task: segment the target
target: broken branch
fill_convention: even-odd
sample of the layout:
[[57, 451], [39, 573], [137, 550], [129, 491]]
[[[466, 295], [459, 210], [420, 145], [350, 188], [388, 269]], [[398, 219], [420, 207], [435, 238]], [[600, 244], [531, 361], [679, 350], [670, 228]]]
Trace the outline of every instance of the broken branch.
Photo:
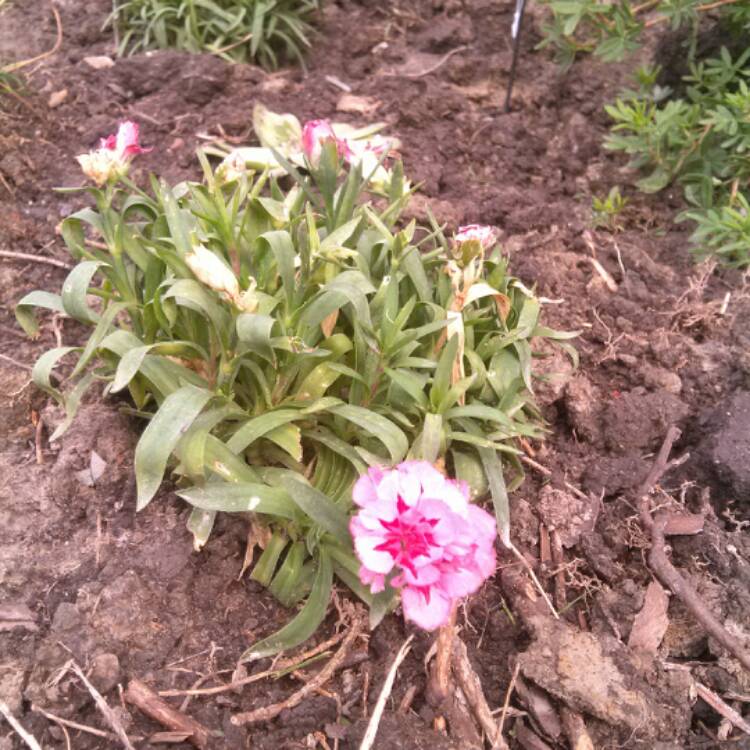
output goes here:
[[210, 738], [209, 731], [200, 723], [169, 705], [144, 683], [137, 679], [131, 679], [124, 694], [124, 699], [135, 706], [146, 715], [175, 732], [189, 734], [188, 741], [196, 747], [203, 750], [207, 747]]

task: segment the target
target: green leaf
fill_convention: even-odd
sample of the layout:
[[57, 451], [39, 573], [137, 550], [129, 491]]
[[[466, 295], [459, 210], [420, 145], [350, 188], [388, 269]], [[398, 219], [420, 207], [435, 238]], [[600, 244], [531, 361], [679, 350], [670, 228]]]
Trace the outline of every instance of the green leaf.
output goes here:
[[237, 334], [241, 342], [247, 345], [248, 350], [256, 354], [275, 366], [276, 360], [273, 350], [271, 339], [271, 333], [276, 320], [270, 316], [252, 313], [243, 313], [237, 317], [236, 326]]
[[36, 386], [51, 396], [60, 404], [64, 403], [64, 398], [58, 389], [52, 386], [50, 379], [52, 371], [60, 359], [69, 353], [78, 349], [76, 347], [66, 346], [51, 349], [44, 353], [36, 362], [32, 370], [32, 380]]
[[288, 494], [301, 510], [317, 524], [326, 531], [330, 533], [339, 541], [343, 543], [349, 540], [348, 517], [329, 497], [306, 482], [302, 476], [298, 477], [293, 472], [283, 473], [280, 479], [281, 484]]
[[216, 511], [204, 510], [198, 508], [194, 508], [189, 517], [186, 525], [188, 530], [193, 536], [193, 546], [195, 551], [199, 551], [207, 542], [214, 525], [216, 515]]
[[69, 394], [65, 395], [64, 404], [66, 414], [64, 419], [61, 423], [50, 436], [49, 441], [53, 442], [59, 439], [67, 430], [75, 417], [83, 397], [94, 381], [94, 373], [88, 373], [82, 377]]
[[119, 313], [132, 306], [132, 303], [118, 302], [108, 306], [97, 322], [94, 331], [88, 340], [71, 375], [73, 379], [84, 370], [109, 332], [114, 323], [115, 319]]
[[291, 238], [288, 232], [279, 230], [267, 232], [259, 237], [258, 242], [263, 242], [268, 245], [273, 253], [282, 282], [287, 304], [290, 309], [294, 303], [296, 287], [295, 282], [295, 262], [296, 252]]
[[269, 590], [283, 606], [289, 607], [295, 602], [295, 594], [298, 589], [303, 570], [303, 566], [307, 555], [304, 542], [300, 541], [290, 545], [285, 558], [269, 587]]
[[279, 410], [264, 413], [245, 422], [237, 431], [227, 443], [227, 447], [234, 453], [238, 454], [258, 439], [280, 426], [302, 418], [300, 411], [293, 409], [277, 409]]
[[447, 395], [451, 385], [451, 376], [458, 349], [459, 340], [457, 334], [454, 334], [443, 348], [434, 374], [433, 381], [430, 391], [430, 402], [434, 410], [438, 410], [441, 403]]
[[409, 445], [405, 434], [388, 419], [377, 413], [365, 408], [348, 404], [343, 404], [329, 408], [330, 412], [351, 422], [375, 437], [383, 444], [388, 451], [394, 463], [401, 461], [407, 453]]
[[137, 445], [135, 453], [135, 469], [137, 488], [137, 510], [143, 509], [154, 496], [160, 485], [170, 456], [182, 436], [206, 405], [213, 395], [210, 391], [187, 384], [167, 397], [146, 428]]
[[99, 261], [83, 261], [72, 270], [66, 278], [63, 284], [61, 299], [64, 310], [71, 317], [83, 323], [95, 323], [99, 317], [97, 313], [88, 306], [87, 297], [90, 284], [98, 269], [106, 264]]
[[510, 519], [508, 495], [505, 482], [501, 460], [496, 451], [485, 448], [477, 448], [489, 486], [499, 532], [502, 540], [506, 547], [510, 547]]
[[15, 310], [15, 315], [18, 322], [26, 333], [30, 336], [34, 336], [38, 334], [39, 330], [38, 324], [35, 316], [32, 311], [33, 308], [39, 308], [48, 309], [58, 313], [65, 314], [65, 310], [63, 306], [61, 296], [44, 291], [33, 291], [23, 297], [17, 304]]
[[291, 520], [299, 519], [299, 513], [295, 504], [285, 490], [257, 482], [207, 482], [204, 486], [197, 486], [177, 491], [177, 495], [192, 505], [203, 510], [218, 511], [233, 513], [249, 512], [262, 513]]
[[294, 619], [283, 628], [273, 635], [255, 644], [243, 653], [240, 658], [241, 662], [253, 661], [297, 646], [309, 638], [315, 631], [325, 617], [331, 593], [333, 574], [333, 568], [331, 560], [325, 549], [319, 547], [318, 558], [318, 566], [310, 595], [304, 607]]

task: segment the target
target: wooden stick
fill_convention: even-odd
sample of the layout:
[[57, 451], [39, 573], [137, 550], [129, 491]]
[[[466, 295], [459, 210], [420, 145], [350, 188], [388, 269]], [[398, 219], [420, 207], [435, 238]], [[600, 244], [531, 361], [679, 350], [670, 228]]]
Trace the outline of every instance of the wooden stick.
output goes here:
[[16, 720], [6, 703], [0, 700], [0, 712], [5, 718], [12, 728], [31, 750], [42, 750], [42, 748], [34, 737], [26, 731], [22, 725]]
[[365, 623], [364, 615], [360, 615], [354, 618], [353, 622], [345, 637], [339, 650], [321, 670], [314, 676], [299, 690], [282, 702], [259, 708], [254, 710], [233, 715], [231, 721], [233, 725], [238, 726], [271, 720], [287, 709], [291, 709], [298, 705], [311, 693], [316, 691], [331, 678], [334, 673], [344, 662], [352, 644], [362, 631]]
[[447, 698], [450, 690], [450, 683], [451, 665], [453, 658], [453, 643], [456, 632], [456, 609], [455, 605], [452, 609], [447, 623], [439, 628], [435, 642], [436, 648], [435, 662], [430, 674], [428, 690], [430, 701], [433, 705], [438, 706]]
[[10, 251], [0, 250], [0, 257], [9, 259], [35, 263], [43, 263], [67, 270], [71, 270], [73, 266], [63, 261], [40, 255]]
[[208, 747], [210, 736], [209, 731], [201, 724], [192, 718], [176, 710], [160, 697], [144, 683], [137, 679], [131, 679], [124, 694], [124, 699], [135, 706], [145, 714], [175, 732], [189, 733], [188, 741], [196, 747], [202, 750]]
[[453, 644], [453, 674], [482, 730], [493, 745], [497, 742], [500, 736], [497, 723], [493, 717], [482, 688], [480, 680], [469, 660], [466, 645], [460, 637], [455, 637]]

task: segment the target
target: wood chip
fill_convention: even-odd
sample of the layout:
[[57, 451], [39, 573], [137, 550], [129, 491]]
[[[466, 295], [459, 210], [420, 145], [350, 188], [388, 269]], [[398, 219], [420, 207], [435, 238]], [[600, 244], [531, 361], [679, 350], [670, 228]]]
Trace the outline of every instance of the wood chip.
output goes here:
[[35, 632], [39, 629], [36, 624], [34, 615], [27, 605], [20, 603], [9, 603], [5, 604], [0, 604], [0, 632], [4, 631], [23, 630], [31, 632]]
[[59, 106], [65, 101], [68, 95], [68, 89], [62, 89], [51, 94], [48, 100], [48, 107], [51, 109], [57, 108]]
[[679, 535], [694, 535], [699, 533], [703, 530], [705, 521], [703, 515], [686, 513], [678, 514], [674, 513], [669, 515], [665, 526], [664, 533], [666, 536]]
[[339, 99], [336, 105], [337, 111], [347, 113], [369, 116], [375, 113], [381, 107], [381, 102], [371, 97], [359, 96], [349, 93], [345, 93]]
[[652, 581], [647, 588], [642, 609], [636, 616], [628, 640], [628, 646], [632, 649], [638, 650], [655, 656], [669, 624], [667, 612], [669, 603], [669, 596], [662, 586], [656, 581]]
[[546, 693], [531, 683], [526, 681], [519, 677], [516, 683], [516, 691], [521, 701], [527, 709], [530, 715], [534, 718], [541, 729], [548, 737], [557, 740], [562, 732], [562, 726], [560, 717]]
[[106, 69], [113, 67], [115, 63], [109, 56], [103, 55], [98, 56], [88, 56], [83, 59], [84, 63], [97, 70]]

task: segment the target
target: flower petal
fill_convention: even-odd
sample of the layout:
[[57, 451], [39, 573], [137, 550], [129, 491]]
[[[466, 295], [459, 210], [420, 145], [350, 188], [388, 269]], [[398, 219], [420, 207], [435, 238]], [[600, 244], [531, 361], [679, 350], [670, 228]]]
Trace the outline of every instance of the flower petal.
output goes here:
[[418, 588], [407, 587], [402, 590], [402, 602], [405, 618], [425, 630], [431, 631], [443, 625], [448, 621], [453, 603], [440, 589], [434, 587], [427, 589], [428, 595]]

